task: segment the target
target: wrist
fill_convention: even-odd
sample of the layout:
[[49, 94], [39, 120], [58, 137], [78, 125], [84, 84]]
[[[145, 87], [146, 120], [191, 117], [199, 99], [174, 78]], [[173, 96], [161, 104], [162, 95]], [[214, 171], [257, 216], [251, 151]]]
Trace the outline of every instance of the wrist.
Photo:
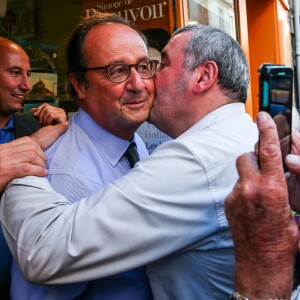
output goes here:
[[237, 263], [236, 268], [235, 290], [239, 292], [239, 293], [246, 298], [236, 298], [242, 300], [249, 299], [253, 300], [272, 299], [290, 299], [293, 287], [294, 273], [294, 261], [288, 263], [284, 267], [279, 261], [273, 260], [273, 266], [256, 263], [250, 264], [241, 264]]

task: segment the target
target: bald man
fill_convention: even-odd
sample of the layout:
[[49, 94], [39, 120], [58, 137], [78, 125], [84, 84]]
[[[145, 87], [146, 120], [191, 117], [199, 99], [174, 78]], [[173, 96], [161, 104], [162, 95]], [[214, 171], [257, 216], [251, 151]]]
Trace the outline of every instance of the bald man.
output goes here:
[[[30, 118], [15, 113], [22, 110], [26, 93], [30, 91], [32, 87], [29, 81], [31, 70], [29, 58], [25, 51], [17, 44], [5, 38], [0, 37], [0, 126], [0, 144], [4, 144], [12, 141], [17, 138], [29, 135], [36, 131], [43, 125], [49, 125], [54, 122], [63, 122], [67, 120], [67, 116], [63, 109], [52, 106], [48, 104], [43, 104], [34, 110], [33, 114], [37, 119]], [[7, 246], [3, 236], [2, 229], [0, 229], [0, 251], [1, 255], [0, 260], [0, 288], [1, 294], [8, 298], [9, 293], [11, 262], [11, 254]], [[6, 176], [12, 166], [11, 161], [5, 160], [7, 163], [3, 168], [1, 164], [2, 176]], [[10, 149], [8, 145], [5, 149]]]

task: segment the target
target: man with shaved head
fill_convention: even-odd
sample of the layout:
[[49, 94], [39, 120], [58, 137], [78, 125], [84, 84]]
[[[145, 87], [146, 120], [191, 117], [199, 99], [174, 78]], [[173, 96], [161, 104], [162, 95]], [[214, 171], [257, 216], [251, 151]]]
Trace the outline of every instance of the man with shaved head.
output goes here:
[[[48, 104], [43, 104], [34, 110], [33, 113], [38, 119], [29, 118], [19, 114], [15, 114], [23, 109], [23, 105], [26, 93], [31, 90], [31, 85], [29, 81], [31, 70], [29, 58], [25, 51], [19, 45], [8, 39], [0, 37], [0, 125], [0, 144], [4, 144], [12, 141], [17, 138], [30, 135], [39, 129], [43, 125], [49, 125], [53, 122], [61, 122], [66, 121], [67, 117], [63, 109], [52, 106]], [[0, 229], [0, 251], [1, 255], [0, 262], [0, 268], [1, 272], [0, 281], [0, 288], [1, 294], [8, 298], [10, 281], [11, 261], [11, 254], [7, 246], [3, 236], [2, 229]], [[5, 173], [4, 168], [8, 171], [10, 167], [13, 167], [14, 161], [7, 161], [9, 165], [3, 166], [3, 162], [0, 167], [1, 176]]]

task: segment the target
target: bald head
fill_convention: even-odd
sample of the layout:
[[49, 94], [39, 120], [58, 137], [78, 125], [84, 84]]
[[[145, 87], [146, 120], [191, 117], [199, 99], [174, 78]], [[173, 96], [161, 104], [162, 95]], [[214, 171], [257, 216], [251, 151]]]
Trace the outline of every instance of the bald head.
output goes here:
[[19, 53], [25, 56], [27, 56], [27, 55], [23, 48], [14, 42], [3, 37], [0, 37], [0, 51], [1, 55], [2, 53], [4, 54], [8, 52], [14, 52]]
[[31, 85], [28, 78], [30, 74], [31, 70], [29, 58], [23, 48], [14, 42], [0, 36], [0, 58], [1, 56], [0, 65], [0, 129], [13, 113], [22, 110], [26, 92], [31, 91]]

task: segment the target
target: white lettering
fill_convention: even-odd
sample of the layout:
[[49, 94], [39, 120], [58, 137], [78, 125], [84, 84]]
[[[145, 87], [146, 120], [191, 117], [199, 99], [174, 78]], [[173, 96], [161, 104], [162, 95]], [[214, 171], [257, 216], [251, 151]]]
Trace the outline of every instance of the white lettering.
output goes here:
[[136, 14], [134, 14], [133, 9], [129, 9], [130, 15], [132, 16], [132, 20], [135, 22], [136, 22], [138, 14], [139, 14], [140, 8], [137, 8], [137, 10]]
[[103, 2], [99, 2], [97, 5], [97, 7], [98, 7], [100, 11], [108, 11], [110, 10], [119, 8], [123, 4], [122, 1], [117, 1], [115, 2], [110, 3], [106, 4], [103, 4]]
[[89, 17], [93, 15], [96, 11], [96, 9], [87, 9], [86, 11], [85, 9], [86, 15], [86, 17]]
[[133, 0], [126, 0], [124, 1], [117, 1], [107, 4], [103, 4], [103, 2], [99, 2], [97, 5], [97, 9], [92, 8], [85, 10], [86, 17], [92, 16], [96, 11], [113, 11], [121, 17], [131, 21], [136, 22], [140, 19], [147, 21], [151, 19], [163, 18], [165, 15], [163, 12], [163, 7], [167, 6], [167, 2], [160, 3], [149, 6], [145, 6], [141, 7], [122, 10], [117, 11], [115, 10], [123, 5], [128, 5], [132, 4]]
[[158, 4], [159, 8], [159, 13], [160, 11], [158, 19], [160, 17], [161, 17], [165, 16], [163, 14], [163, 5], [165, 5], [166, 7], [167, 3], [168, 2], [162, 2], [164, 3], [160, 3]]
[[[145, 7], [142, 7], [140, 15], [143, 20], [147, 20], [151, 19], [152, 14], [151, 7], [147, 6], [143, 6]], [[148, 9], [148, 18], [145, 17], [144, 12], [145, 9]]]

